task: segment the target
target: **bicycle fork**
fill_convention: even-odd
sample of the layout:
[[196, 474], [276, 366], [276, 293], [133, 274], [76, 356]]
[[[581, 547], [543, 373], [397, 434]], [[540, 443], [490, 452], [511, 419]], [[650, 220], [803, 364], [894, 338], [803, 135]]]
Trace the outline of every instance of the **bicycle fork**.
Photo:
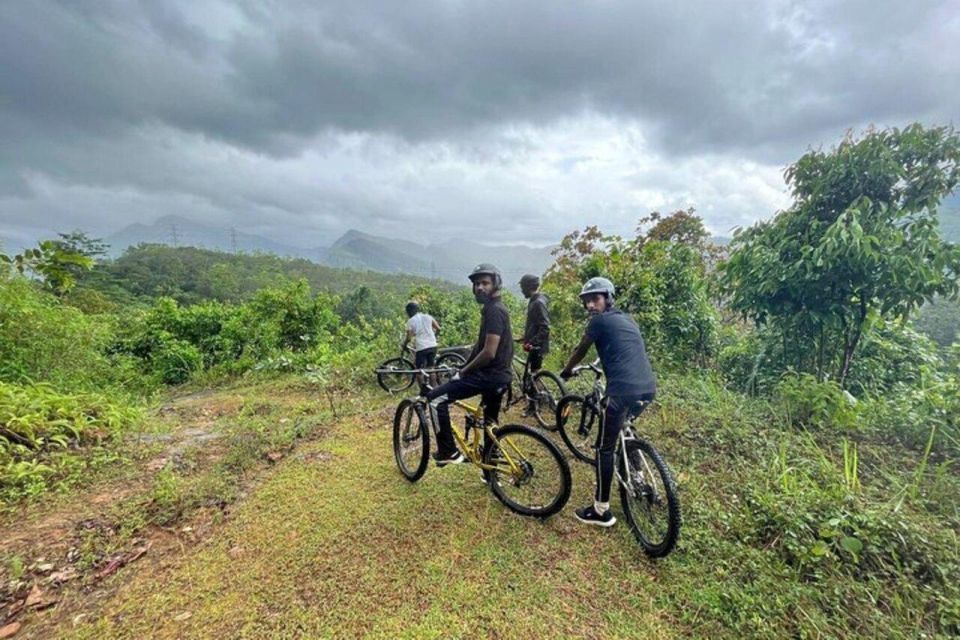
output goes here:
[[[627, 476], [626, 478], [621, 477], [618, 464], [615, 468], [615, 473], [619, 483], [627, 490], [631, 492], [634, 488], [633, 470], [631, 466], [626, 445], [628, 440], [633, 441], [638, 440], [632, 432], [628, 436], [625, 432], [626, 426], [619, 436], [618, 450], [623, 462], [623, 467]], [[653, 472], [649, 465], [646, 457], [641, 451], [639, 458], [642, 465], [641, 473], [643, 478], [654, 478]], [[654, 490], [653, 485], [649, 482], [643, 482], [642, 490], [651, 494]], [[657, 499], [657, 495], [653, 495], [653, 499]]]

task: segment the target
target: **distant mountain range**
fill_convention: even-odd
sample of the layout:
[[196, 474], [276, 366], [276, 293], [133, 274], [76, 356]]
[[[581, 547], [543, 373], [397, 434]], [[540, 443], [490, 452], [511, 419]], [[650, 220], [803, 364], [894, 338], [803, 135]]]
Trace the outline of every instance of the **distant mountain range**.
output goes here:
[[[150, 225], [132, 224], [104, 239], [110, 246], [111, 256], [119, 256], [127, 247], [148, 243], [199, 247], [230, 252], [263, 253], [302, 258], [327, 266], [362, 269], [388, 273], [403, 273], [463, 283], [468, 272], [479, 262], [492, 262], [502, 270], [509, 285], [514, 285], [523, 273], [541, 274], [552, 264], [551, 247], [487, 246], [468, 240], [451, 240], [438, 243], [424, 244], [374, 235], [350, 229], [329, 246], [306, 248], [283, 244], [258, 235], [204, 225], [179, 216], [163, 216]], [[960, 243], [960, 192], [943, 201], [940, 208], [940, 224], [945, 239]], [[712, 240], [719, 244], [727, 244], [730, 239], [717, 237]]]
[[179, 216], [163, 216], [150, 225], [132, 224], [103, 239], [110, 247], [110, 255], [116, 257], [129, 247], [144, 243], [199, 247], [230, 252], [267, 253], [283, 256], [306, 258], [317, 263], [335, 267], [363, 269], [387, 273], [404, 273], [447, 280], [462, 283], [471, 269], [480, 262], [492, 262], [500, 268], [509, 284], [515, 284], [523, 273], [542, 274], [553, 261], [551, 254], [553, 247], [488, 246], [467, 240], [454, 240], [426, 245], [349, 230], [329, 246], [302, 248], [276, 242], [258, 235], [203, 225]]

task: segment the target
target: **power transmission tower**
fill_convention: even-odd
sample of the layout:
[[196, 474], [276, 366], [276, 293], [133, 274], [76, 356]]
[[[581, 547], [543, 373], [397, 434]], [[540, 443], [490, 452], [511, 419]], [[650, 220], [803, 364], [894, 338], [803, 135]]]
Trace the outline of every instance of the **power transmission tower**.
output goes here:
[[238, 248], [237, 233], [235, 228], [231, 227], [230, 231], [232, 252], [235, 254], [238, 252]]
[[178, 229], [176, 223], [171, 223], [170, 233], [172, 246], [177, 248], [179, 245], [179, 236]]

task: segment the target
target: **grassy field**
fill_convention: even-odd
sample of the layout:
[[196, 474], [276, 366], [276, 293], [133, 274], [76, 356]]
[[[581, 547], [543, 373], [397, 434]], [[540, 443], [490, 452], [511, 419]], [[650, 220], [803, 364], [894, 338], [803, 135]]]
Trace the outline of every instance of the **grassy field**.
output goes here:
[[[96, 584], [96, 598], [78, 589], [69, 603], [26, 619], [22, 637], [130, 638], [317, 637], [679, 637], [946, 637], [956, 600], [957, 532], [957, 470], [952, 461], [932, 461], [920, 494], [897, 494], [915, 478], [920, 456], [878, 443], [860, 441], [856, 488], [847, 485], [841, 450], [790, 429], [765, 405], [687, 379], [681, 392], [668, 392], [642, 423], [677, 472], [686, 517], [679, 547], [669, 558], [652, 563], [642, 555], [623, 522], [608, 531], [585, 527], [573, 519], [572, 508], [591, 501], [592, 475], [586, 466], [572, 462], [575, 491], [564, 512], [544, 522], [518, 517], [499, 505], [470, 465], [430, 469], [417, 485], [405, 482], [394, 467], [389, 428], [396, 399], [364, 391], [337, 407], [293, 380], [206, 392], [153, 419], [194, 425], [200, 416], [217, 437], [193, 441], [181, 451], [190, 463], [164, 467], [135, 495], [109, 507], [120, 539], [147, 539], [159, 531], [179, 541]], [[856, 558], [848, 557], [827, 526], [858, 534], [864, 546]], [[896, 572], [884, 562], [899, 561]]]

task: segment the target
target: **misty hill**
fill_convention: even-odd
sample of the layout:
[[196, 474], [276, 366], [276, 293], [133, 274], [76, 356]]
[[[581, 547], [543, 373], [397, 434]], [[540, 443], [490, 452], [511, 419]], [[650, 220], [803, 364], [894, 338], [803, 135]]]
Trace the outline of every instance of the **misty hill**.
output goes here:
[[171, 246], [186, 246], [231, 252], [236, 251], [250, 253], [268, 253], [280, 256], [298, 257], [315, 260], [322, 259], [322, 251], [300, 248], [273, 241], [258, 235], [249, 234], [227, 228], [204, 225], [180, 216], [168, 215], [159, 218], [150, 225], [135, 223], [123, 228], [119, 231], [104, 238], [105, 242], [110, 245], [110, 257], [118, 257], [125, 249], [142, 244], [159, 244]]
[[396, 240], [350, 230], [327, 251], [326, 262], [332, 266], [363, 267], [385, 272], [400, 272], [445, 279], [455, 282], [463, 282], [474, 266], [481, 262], [492, 262], [500, 268], [508, 286], [514, 286], [523, 273], [542, 274], [552, 262], [551, 247], [499, 246], [488, 246], [465, 240], [452, 240], [440, 243], [425, 244]]
[[353, 294], [360, 288], [366, 288], [375, 299], [407, 295], [412, 286], [427, 284], [448, 292], [458, 289], [450, 283], [407, 275], [393, 275], [364, 270], [330, 268], [305, 259], [280, 257], [270, 254], [237, 254], [209, 249], [142, 244], [126, 251], [121, 257], [100, 264], [91, 272], [82, 276], [81, 283], [85, 287], [100, 290], [116, 301], [123, 302], [169, 296], [187, 304], [208, 300], [238, 302], [248, 298], [260, 289], [302, 279], [306, 279], [314, 291], [325, 291], [342, 295]]
[[492, 262], [500, 267], [509, 286], [514, 286], [523, 273], [543, 273], [552, 262], [551, 247], [487, 246], [469, 240], [453, 240], [437, 243], [423, 244], [379, 236], [355, 230], [348, 231], [329, 246], [306, 248], [283, 244], [258, 235], [204, 225], [178, 216], [163, 216], [150, 225], [133, 224], [103, 239], [110, 245], [110, 256], [117, 257], [129, 248], [142, 244], [205, 248], [215, 251], [271, 254], [282, 257], [302, 258], [328, 266], [434, 278], [463, 283], [467, 273], [479, 262]]

